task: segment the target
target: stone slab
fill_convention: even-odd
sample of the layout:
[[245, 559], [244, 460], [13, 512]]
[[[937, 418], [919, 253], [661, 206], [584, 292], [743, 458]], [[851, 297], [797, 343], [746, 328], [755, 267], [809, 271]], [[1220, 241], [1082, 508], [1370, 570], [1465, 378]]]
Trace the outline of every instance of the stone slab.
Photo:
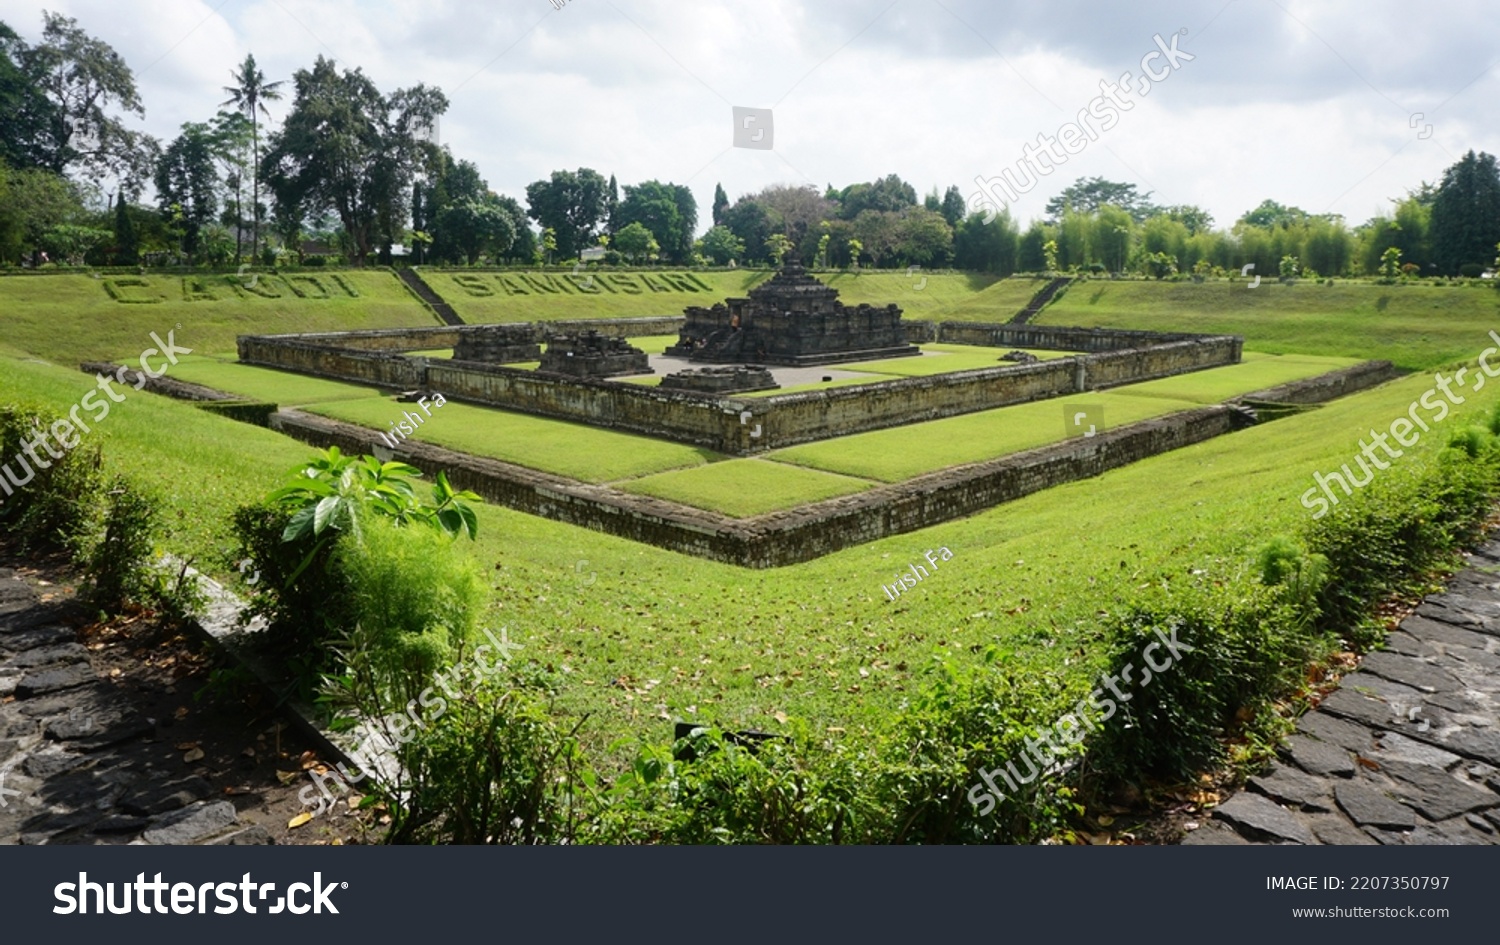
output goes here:
[[1412, 829], [1416, 824], [1416, 817], [1413, 811], [1368, 784], [1350, 781], [1336, 785], [1334, 791], [1339, 806], [1357, 825], [1392, 830]]
[[1243, 832], [1268, 837], [1277, 841], [1287, 841], [1299, 844], [1310, 845], [1317, 842], [1310, 830], [1296, 815], [1259, 794], [1239, 793], [1214, 811], [1214, 816], [1231, 824]]
[[233, 804], [227, 801], [209, 802], [200, 801], [184, 808], [155, 818], [151, 827], [144, 832], [143, 837], [146, 843], [154, 845], [178, 845], [193, 844], [223, 832], [237, 821], [237, 813]]

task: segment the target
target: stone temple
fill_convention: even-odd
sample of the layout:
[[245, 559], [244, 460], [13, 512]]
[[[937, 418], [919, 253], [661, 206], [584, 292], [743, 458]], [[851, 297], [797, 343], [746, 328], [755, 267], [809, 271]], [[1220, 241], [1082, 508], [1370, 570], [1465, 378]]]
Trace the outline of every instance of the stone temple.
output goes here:
[[920, 349], [906, 341], [899, 306], [876, 307], [866, 304], [850, 307], [839, 302], [837, 291], [808, 274], [794, 253], [772, 279], [750, 290], [749, 298], [731, 299], [710, 308], [690, 307], [685, 310], [686, 321], [677, 344], [664, 352], [669, 356], [711, 363], [745, 363], [803, 366], [919, 355]]

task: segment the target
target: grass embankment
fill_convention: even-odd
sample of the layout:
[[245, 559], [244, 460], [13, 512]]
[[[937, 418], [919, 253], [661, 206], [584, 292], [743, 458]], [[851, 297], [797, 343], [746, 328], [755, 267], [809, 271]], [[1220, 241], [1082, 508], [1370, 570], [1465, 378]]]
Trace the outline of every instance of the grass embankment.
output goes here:
[[[474, 323], [681, 315], [687, 306], [710, 306], [732, 297], [747, 297], [749, 290], [772, 276], [767, 270], [717, 271], [597, 271], [592, 273], [447, 271], [423, 269], [422, 276], [465, 320]], [[1024, 289], [1022, 279], [993, 296], [983, 294], [999, 281], [985, 274], [907, 272], [901, 270], [852, 273], [815, 273], [816, 277], [839, 290], [844, 304], [899, 305], [908, 319], [940, 319], [954, 305], [966, 310], [1000, 305], [1004, 321], [1024, 306], [1041, 282], [1012, 305], [1015, 296]], [[976, 294], [985, 295], [982, 301], [975, 303]]]
[[1267, 280], [1253, 291], [1247, 282], [1147, 282], [1098, 280], [1074, 284], [1036, 319], [1038, 324], [1094, 326], [1169, 331], [1241, 334], [1254, 349], [1272, 353], [1307, 353], [1389, 360], [1404, 370], [1426, 370], [1454, 360], [1475, 358], [1491, 343], [1486, 332], [1500, 326], [1500, 294], [1488, 287], [1438, 287], [1422, 284], [1388, 286], [1340, 281], [1331, 286], [1305, 281], [1290, 286]]
[[[17, 275], [0, 277], [0, 343], [70, 368], [87, 359], [134, 359], [154, 344], [149, 333], [175, 331], [175, 343], [204, 355], [233, 355], [240, 334], [435, 326], [438, 322], [388, 270], [304, 273], [282, 276], [248, 273], [244, 276], [204, 274], [192, 277], [151, 274], [139, 277], [71, 275]], [[254, 278], [254, 288], [244, 288]]]
[[[1247, 569], [1254, 548], [1308, 519], [1298, 500], [1314, 474], [1348, 461], [1371, 426], [1385, 426], [1431, 383], [1416, 376], [1310, 412], [1141, 462], [1095, 479], [1059, 487], [963, 520], [845, 550], [806, 564], [769, 571], [747, 571], [498, 508], [484, 507], [476, 553], [491, 571], [498, 594], [494, 619], [527, 647], [521, 655], [551, 664], [564, 674], [566, 707], [593, 713], [585, 735], [598, 745], [631, 731], [669, 738], [668, 718], [678, 717], [775, 730], [777, 711], [854, 731], [899, 704], [935, 647], [966, 654], [992, 642], [1065, 675], [1090, 676], [1098, 666], [1095, 614], [1144, 586], [1196, 570], [1223, 576]], [[134, 391], [86, 440], [103, 445], [107, 466], [136, 473], [166, 492], [175, 549], [200, 556], [228, 545], [227, 517], [234, 507], [272, 489], [309, 448], [270, 432], [212, 416], [183, 403]], [[75, 372], [8, 358], [0, 362], [4, 399], [40, 401], [65, 411], [92, 383]], [[941, 545], [955, 556], [893, 605], [879, 589], [899, 571]], [[1425, 437], [1417, 452], [1436, 448], [1465, 420], [1454, 416]], [[1488, 388], [1457, 411], [1463, 416], [1490, 406], [1495, 388]]]

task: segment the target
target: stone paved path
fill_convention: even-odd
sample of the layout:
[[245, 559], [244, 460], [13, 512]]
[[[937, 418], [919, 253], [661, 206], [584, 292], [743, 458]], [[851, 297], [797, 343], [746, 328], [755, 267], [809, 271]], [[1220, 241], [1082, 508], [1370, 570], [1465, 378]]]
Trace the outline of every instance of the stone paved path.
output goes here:
[[1212, 818], [1186, 837], [1184, 844], [1296, 843], [1305, 844], [1500, 844], [1500, 540], [1492, 540], [1473, 555], [1468, 568], [1456, 576], [1445, 592], [1428, 597], [1388, 638], [1387, 649], [1369, 654], [1316, 709], [1303, 717], [1269, 773], [1249, 780], [1247, 788], [1215, 809]]
[[142, 715], [122, 689], [99, 677], [76, 633], [61, 622], [62, 604], [41, 602], [35, 590], [9, 569], [0, 569], [0, 844], [93, 843], [187, 844], [191, 843], [264, 844], [272, 840], [265, 827], [242, 824], [234, 804], [219, 797], [204, 777], [181, 774], [180, 753], [157, 737], [157, 722]]

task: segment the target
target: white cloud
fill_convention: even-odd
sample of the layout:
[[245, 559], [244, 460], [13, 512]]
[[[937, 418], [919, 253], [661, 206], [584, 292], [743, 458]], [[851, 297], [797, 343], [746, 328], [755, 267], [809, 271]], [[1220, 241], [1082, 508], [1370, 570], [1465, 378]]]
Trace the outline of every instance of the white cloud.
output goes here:
[[[475, 161], [495, 188], [524, 200], [524, 186], [556, 169], [589, 166], [626, 184], [650, 178], [689, 183], [699, 200], [703, 228], [716, 181], [734, 197], [775, 182], [843, 185], [896, 171], [920, 191], [956, 183], [967, 195], [976, 175], [994, 175], [1098, 94], [1098, 81], [1135, 70], [1155, 35], [1187, 27], [1180, 46], [1196, 56], [1100, 138], [1017, 203], [1019, 217], [1039, 216], [1046, 199], [1081, 175], [1131, 181], [1164, 203], [1199, 203], [1225, 225], [1267, 196], [1315, 212], [1343, 212], [1355, 224], [1473, 149], [1500, 153], [1500, 130], [1481, 118], [1498, 91], [1485, 38], [1486, 6], [1469, 0], [1427, 17], [1393, 2], [1144, 2], [1102, 10], [1093, 3], [999, 4], [984, 0], [875, 0], [832, 4], [775, 0], [696, 1], [573, 0], [557, 11], [545, 0], [482, 3], [465, 0], [53, 0], [53, 6], [117, 48], [137, 71], [150, 132], [167, 139], [184, 120], [204, 120], [216, 110], [233, 64], [252, 51], [270, 78], [287, 78], [322, 54], [363, 70], [386, 91], [423, 82], [443, 87], [453, 102], [441, 134], [458, 156]], [[731, 149], [730, 105], [775, 106], [776, 152]], [[38, 9], [19, 0], [0, 0], [0, 18], [31, 39], [41, 30]]]

